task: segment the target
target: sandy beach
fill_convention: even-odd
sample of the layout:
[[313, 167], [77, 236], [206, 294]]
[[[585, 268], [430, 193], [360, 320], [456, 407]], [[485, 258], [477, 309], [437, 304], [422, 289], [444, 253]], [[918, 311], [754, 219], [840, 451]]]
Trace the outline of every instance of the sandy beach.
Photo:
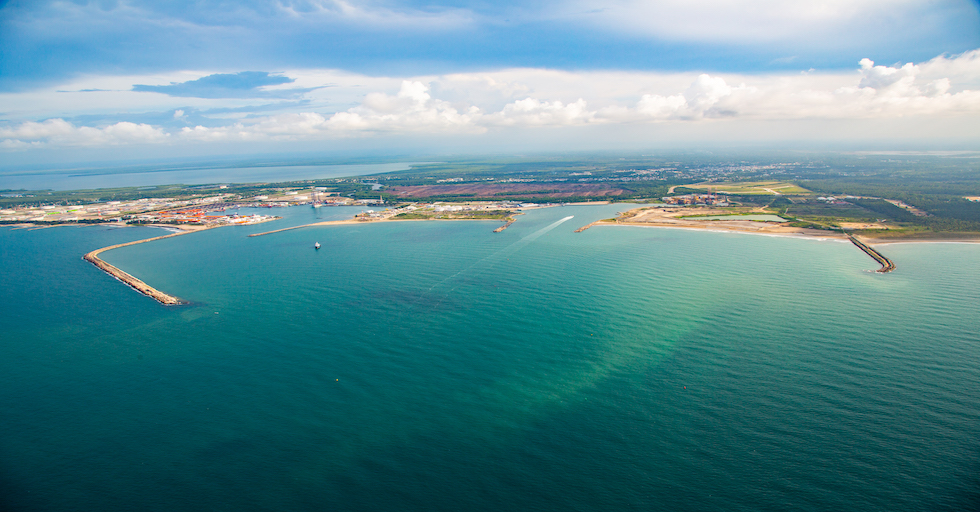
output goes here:
[[[319, 226], [353, 225], [395, 222], [401, 223], [406, 222], [454, 221], [489, 220], [498, 220], [496, 219], [468, 219], [464, 218], [454, 219], [428, 218], [423, 219], [371, 218], [356, 217], [351, 219], [328, 221], [306, 224], [284, 228], [248, 235], [250, 237], [256, 237], [286, 231], [308, 227]], [[515, 221], [500, 221], [504, 224], [499, 228], [495, 229], [494, 232], [500, 232]]]
[[[716, 208], [659, 208], [655, 206], [638, 208], [622, 212], [613, 222], [598, 221], [579, 229], [584, 230], [594, 226], [617, 225], [649, 226], [694, 229], [741, 232], [776, 235], [797, 236], [846, 240], [846, 235], [833, 231], [816, 229], [791, 227], [784, 223], [742, 220], [706, 220], [688, 216], [695, 215], [703, 216], [732, 215], [732, 210]], [[739, 212], [743, 213], [766, 214], [762, 210]], [[731, 218], [737, 219], [737, 215]]]
[[[847, 235], [836, 231], [791, 227], [788, 223], [730, 220], [704, 220], [691, 215], [710, 216], [725, 215], [737, 220], [732, 209], [706, 207], [702, 208], [660, 208], [653, 206], [632, 209], [621, 213], [614, 221], [598, 221], [578, 229], [584, 230], [597, 225], [622, 225], [647, 226], [724, 231], [828, 239], [848, 240]], [[900, 235], [881, 237], [860, 236], [861, 241], [869, 245], [904, 243], [980, 243], [980, 236], [971, 233], [959, 236], [955, 233], [926, 233], [904, 236]], [[844, 228], [873, 228], [880, 225], [867, 225], [855, 223], [842, 223]], [[737, 212], [741, 214], [772, 214], [759, 208]]]

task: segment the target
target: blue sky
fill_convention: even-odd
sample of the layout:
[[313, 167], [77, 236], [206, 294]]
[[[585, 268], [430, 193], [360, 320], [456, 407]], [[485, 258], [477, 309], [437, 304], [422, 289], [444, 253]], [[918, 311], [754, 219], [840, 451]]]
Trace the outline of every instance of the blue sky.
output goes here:
[[440, 144], [489, 150], [577, 147], [642, 147], [651, 141], [692, 145], [711, 142], [826, 141], [861, 138], [871, 141], [978, 139], [980, 107], [980, 12], [976, 0], [699, 0], [559, 0], [536, 2], [438, 2], [333, 0], [225, 1], [10, 1], [0, 2], [0, 149], [8, 160], [42, 159], [50, 151], [173, 152], [175, 148], [201, 154], [306, 148], [311, 150], [401, 144], [440, 150]]

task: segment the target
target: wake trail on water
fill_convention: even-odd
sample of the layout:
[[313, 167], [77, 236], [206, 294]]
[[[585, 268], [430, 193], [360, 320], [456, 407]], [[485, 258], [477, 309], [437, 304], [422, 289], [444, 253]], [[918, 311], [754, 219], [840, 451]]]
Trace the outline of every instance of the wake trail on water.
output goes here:
[[[483, 272], [490, 269], [500, 261], [503, 257], [514, 253], [563, 223], [574, 218], [574, 215], [565, 217], [529, 234], [489, 255], [476, 261], [467, 267], [457, 272], [434, 284], [419, 297], [413, 304], [417, 303], [423, 299], [438, 287], [450, 281], [484, 263], [489, 263], [479, 270], [476, 274]], [[445, 292], [447, 295], [455, 289], [455, 286]]]

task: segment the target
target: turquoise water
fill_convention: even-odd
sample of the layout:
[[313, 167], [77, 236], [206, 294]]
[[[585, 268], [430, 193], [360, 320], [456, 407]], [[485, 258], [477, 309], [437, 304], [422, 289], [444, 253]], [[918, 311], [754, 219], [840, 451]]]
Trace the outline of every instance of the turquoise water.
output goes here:
[[308, 228], [251, 238], [245, 234], [351, 215], [359, 209], [297, 207], [273, 211], [288, 217], [275, 223], [218, 229], [110, 251], [103, 258], [164, 291], [194, 302], [188, 307], [166, 308], [132, 291], [79, 258], [93, 248], [159, 234], [155, 228], [64, 227], [31, 231], [0, 228], [0, 288], [6, 301], [0, 320], [0, 510], [976, 510], [980, 504], [980, 291], [980, 245], [904, 244], [882, 246], [899, 270], [880, 276], [872, 260], [848, 243], [670, 229], [600, 226], [575, 234], [574, 229], [622, 210], [622, 205], [542, 209], [529, 212], [501, 234], [490, 221], [388, 223]]

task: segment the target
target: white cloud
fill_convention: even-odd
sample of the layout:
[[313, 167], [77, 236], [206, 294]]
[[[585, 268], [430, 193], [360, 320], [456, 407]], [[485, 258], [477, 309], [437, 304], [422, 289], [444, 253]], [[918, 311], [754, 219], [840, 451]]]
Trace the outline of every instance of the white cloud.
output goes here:
[[284, 140], [305, 139], [322, 133], [325, 126], [325, 118], [318, 113], [302, 113], [298, 114], [285, 114], [263, 117], [246, 124], [241, 122], [228, 126], [212, 128], [197, 126], [193, 128], [185, 127], [179, 133], [182, 138], [201, 141], [260, 140]]
[[0, 141], [0, 150], [22, 150], [27, 149], [33, 146], [35, 144], [28, 143], [20, 140], [12, 139], [5, 139]]
[[920, 72], [919, 76], [928, 80], [947, 78], [953, 85], [952, 93], [964, 89], [980, 89], [980, 48], [951, 58], [944, 55], [935, 58], [918, 66]]
[[674, 118], [687, 107], [687, 100], [683, 95], [679, 95], [666, 96], [650, 94], [644, 94], [637, 104], [636, 110], [639, 114], [653, 118], [662, 119]]
[[945, 77], [936, 78], [936, 68], [956, 69], [958, 77], [980, 76], [980, 59], [974, 51], [952, 59], [943, 56], [918, 66], [911, 63], [893, 66], [877, 66], [868, 59], [861, 60], [858, 79], [836, 75], [802, 74], [794, 76], [731, 77], [745, 82], [732, 87], [724, 77], [703, 74], [697, 77], [683, 93], [671, 95], [644, 94], [634, 108], [637, 114], [656, 120], [669, 120], [720, 117], [779, 120], [802, 119], [845, 119], [894, 118], [916, 116], [974, 116], [980, 113], [980, 90], [965, 89]]
[[360, 132], [426, 132], [479, 133], [486, 130], [473, 122], [481, 116], [479, 108], [472, 106], [461, 112], [445, 101], [433, 99], [428, 92], [429, 87], [420, 81], [402, 81], [400, 91], [394, 95], [377, 92], [367, 94], [360, 105], [334, 114], [328, 118], [316, 113], [284, 114], [238, 123], [231, 127], [207, 128], [200, 126], [193, 128], [184, 128], [181, 133], [183, 137], [203, 140], [242, 139], [303, 139]]
[[483, 122], [488, 124], [506, 126], [565, 126], [586, 124], [595, 121], [596, 113], [588, 110], [586, 101], [580, 98], [576, 101], [567, 105], [559, 101], [543, 101], [529, 97], [506, 105], [500, 112], [484, 117]]
[[[853, 71], [842, 73], [807, 72], [760, 75], [617, 72], [572, 72], [536, 69], [519, 69], [410, 78], [368, 77], [326, 70], [296, 70], [289, 73], [306, 87], [334, 83], [338, 86], [311, 94], [309, 103], [287, 105], [270, 115], [253, 117], [246, 109], [233, 120], [211, 119], [226, 125], [185, 127], [170, 136], [163, 128], [138, 123], [122, 122], [102, 127], [77, 126], [60, 118], [23, 122], [0, 128], [0, 147], [10, 150], [41, 144], [82, 146], [178, 141], [268, 141], [313, 140], [376, 134], [422, 134], [443, 135], [501, 133], [522, 128], [600, 126], [623, 124], [668, 123], [693, 131], [699, 126], [726, 126], [736, 135], [742, 122], [791, 121], [827, 126], [816, 121], [976, 118], [980, 115], [980, 49], [955, 56], [941, 56], [926, 62], [879, 65], [864, 58]], [[181, 109], [173, 109], [173, 119], [186, 119]], [[943, 136], [933, 128], [925, 136]], [[913, 124], [908, 124], [910, 137], [915, 135]]]
[[440, 132], [444, 131], [463, 132], [482, 132], [482, 129], [474, 125], [474, 121], [481, 116], [480, 108], [470, 105], [461, 112], [450, 103], [443, 100], [433, 99], [429, 93], [429, 86], [419, 81], [402, 81], [399, 92], [394, 96], [383, 93], [368, 93], [360, 105], [332, 116], [327, 122], [328, 129], [339, 131], [355, 131], [368, 130], [377, 131]]
[[121, 122], [101, 128], [84, 126], [78, 127], [62, 119], [50, 119], [42, 122], [25, 122], [14, 127], [0, 128], [0, 139], [7, 141], [9, 146], [25, 147], [21, 144], [33, 143], [72, 146], [97, 146], [127, 144], [152, 143], [164, 141], [170, 136], [161, 129], [142, 123]]

